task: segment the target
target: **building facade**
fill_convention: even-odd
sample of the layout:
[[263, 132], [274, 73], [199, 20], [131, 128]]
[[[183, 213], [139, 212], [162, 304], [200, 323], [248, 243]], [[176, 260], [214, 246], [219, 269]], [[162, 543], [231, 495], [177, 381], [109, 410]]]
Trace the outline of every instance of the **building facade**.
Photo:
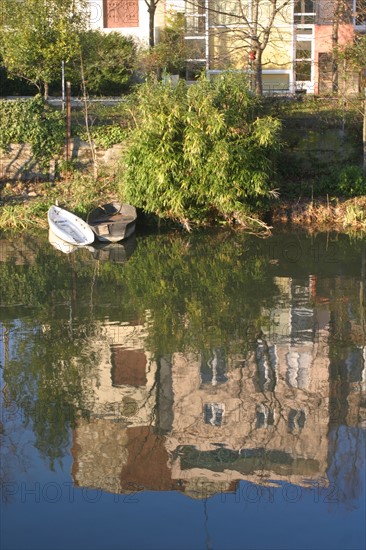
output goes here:
[[[192, 55], [187, 63], [187, 77], [192, 80], [199, 70], [205, 69], [209, 76], [228, 68], [251, 72], [258, 47], [262, 48], [262, 68], [263, 88], [265, 92], [287, 92], [292, 93], [299, 91], [318, 94], [332, 91], [333, 79], [332, 49], [334, 45], [342, 46], [353, 41], [355, 33], [366, 32], [366, 2], [361, 0], [285, 0], [270, 2], [266, 0], [194, 0], [186, 2], [186, 36]], [[358, 75], [354, 75], [348, 67], [341, 67], [336, 85], [340, 89], [345, 88], [349, 91], [358, 91]]]
[[[160, 31], [166, 24], [168, 15], [174, 12], [184, 12], [186, 25], [185, 36], [188, 52], [186, 78], [192, 82], [203, 69], [210, 78], [226, 69], [240, 70], [253, 75], [256, 52], [261, 51], [263, 89], [265, 93], [294, 93], [298, 91], [319, 94], [329, 93], [338, 89], [349, 92], [359, 92], [359, 75], [343, 64], [335, 76], [332, 54], [334, 45], [342, 46], [353, 41], [356, 34], [366, 32], [366, 0], [276, 0], [272, 2], [265, 0], [161, 0], [156, 3], [156, 10], [153, 23], [155, 40], [159, 40]], [[116, 31], [135, 38], [138, 43], [148, 45], [150, 22], [147, 0], [91, 0], [90, 5], [90, 23], [92, 28], [107, 32]]]
[[[127, 36], [132, 36], [142, 45], [147, 45], [149, 41], [149, 36], [150, 20], [148, 8], [148, 3], [154, 3], [143, 0], [89, 0], [90, 18], [90, 25], [92, 29], [97, 29], [106, 32], [117, 31]], [[184, 11], [184, 0], [161, 0], [157, 2], [155, 0], [156, 8], [154, 19], [154, 31], [155, 39], [158, 40], [159, 36], [159, 31], [165, 24], [167, 15], [172, 11]]]

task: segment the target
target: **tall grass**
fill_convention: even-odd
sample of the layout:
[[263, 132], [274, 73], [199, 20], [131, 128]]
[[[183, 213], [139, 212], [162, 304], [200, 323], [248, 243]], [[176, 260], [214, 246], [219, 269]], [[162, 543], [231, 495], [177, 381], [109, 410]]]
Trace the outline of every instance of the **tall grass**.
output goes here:
[[9, 230], [29, 230], [37, 227], [42, 228], [47, 228], [47, 212], [49, 207], [57, 201], [59, 205], [73, 212], [80, 217], [85, 218], [87, 214], [95, 205], [106, 202], [110, 199], [117, 197], [116, 190], [117, 186], [113, 176], [106, 177], [95, 180], [91, 175], [83, 175], [76, 172], [69, 179], [58, 182], [57, 186], [52, 186], [49, 184], [43, 184], [42, 191], [43, 195], [36, 198], [24, 199], [20, 201], [18, 197], [5, 196], [4, 204], [0, 209], [0, 230], [4, 231]]

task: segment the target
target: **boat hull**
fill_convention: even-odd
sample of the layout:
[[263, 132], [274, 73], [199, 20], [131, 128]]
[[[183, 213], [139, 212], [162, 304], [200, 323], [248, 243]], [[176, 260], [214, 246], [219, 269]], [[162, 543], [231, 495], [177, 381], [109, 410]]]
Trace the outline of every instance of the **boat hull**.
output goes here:
[[65, 242], [77, 246], [85, 246], [94, 242], [95, 236], [89, 225], [80, 218], [68, 211], [56, 206], [50, 206], [48, 213], [48, 221], [51, 232]]
[[99, 241], [114, 243], [127, 239], [135, 232], [137, 215], [134, 207], [126, 204], [122, 205], [116, 202], [112, 202], [99, 207], [98, 207], [89, 213], [87, 221]]

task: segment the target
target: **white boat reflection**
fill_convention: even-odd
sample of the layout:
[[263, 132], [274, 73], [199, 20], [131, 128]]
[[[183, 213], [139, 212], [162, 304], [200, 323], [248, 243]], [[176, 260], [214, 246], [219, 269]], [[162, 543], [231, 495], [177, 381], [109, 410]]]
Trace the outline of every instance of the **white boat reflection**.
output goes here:
[[49, 242], [55, 249], [67, 254], [73, 253], [76, 249], [86, 249], [91, 252], [94, 259], [102, 262], [109, 261], [120, 264], [126, 263], [133, 253], [137, 245], [135, 234], [133, 235], [123, 242], [113, 243], [104, 243], [96, 241], [94, 244], [85, 246], [79, 245], [75, 245], [68, 243], [59, 237], [50, 229], [49, 232]]
[[50, 244], [57, 250], [58, 250], [66, 254], [69, 254], [75, 251], [79, 247], [66, 242], [59, 237], [49, 229], [49, 234], [48, 236]]

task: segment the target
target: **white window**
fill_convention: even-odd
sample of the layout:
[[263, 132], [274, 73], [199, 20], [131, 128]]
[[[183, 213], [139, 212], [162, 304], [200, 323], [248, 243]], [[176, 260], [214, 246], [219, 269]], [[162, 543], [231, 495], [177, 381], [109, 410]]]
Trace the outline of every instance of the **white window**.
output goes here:
[[261, 403], [256, 406], [256, 429], [265, 428], [269, 426], [273, 426], [275, 419], [274, 410], [270, 408], [266, 405]]
[[306, 419], [306, 415], [304, 411], [302, 409], [300, 410], [291, 409], [289, 412], [288, 419], [288, 428], [290, 432], [297, 432], [303, 429], [305, 425]]
[[277, 351], [275, 345], [268, 345], [265, 341], [259, 340], [257, 344], [256, 355], [256, 360], [258, 369], [259, 387], [261, 392], [267, 391], [272, 392], [275, 390], [277, 378], [276, 372], [277, 368]]
[[295, 0], [294, 11], [294, 22], [296, 25], [313, 24], [315, 23], [315, 15], [316, 17], [315, 8], [315, 2], [312, 0]]
[[220, 403], [206, 403], [204, 406], [204, 420], [205, 424], [210, 424], [214, 426], [221, 426], [223, 418], [224, 412], [224, 405]]
[[366, 29], [366, 0], [353, 0], [353, 4], [354, 8], [353, 10], [354, 16], [354, 23], [355, 27], [359, 30], [363, 30]]

